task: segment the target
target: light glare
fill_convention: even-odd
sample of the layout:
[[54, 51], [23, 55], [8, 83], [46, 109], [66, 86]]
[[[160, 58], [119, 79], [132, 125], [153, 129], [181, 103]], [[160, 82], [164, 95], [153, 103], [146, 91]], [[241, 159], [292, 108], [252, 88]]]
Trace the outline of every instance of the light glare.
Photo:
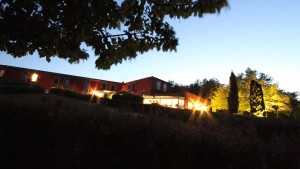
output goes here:
[[31, 78], [32, 83], [33, 82], [36, 82], [38, 78], [38, 74], [34, 73]]

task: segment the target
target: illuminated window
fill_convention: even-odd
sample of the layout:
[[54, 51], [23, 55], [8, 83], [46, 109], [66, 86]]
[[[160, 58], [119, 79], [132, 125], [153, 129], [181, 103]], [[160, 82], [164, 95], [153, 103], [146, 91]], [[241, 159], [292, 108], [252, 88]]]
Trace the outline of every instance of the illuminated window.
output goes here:
[[37, 73], [33, 73], [31, 77], [31, 81], [33, 82], [37, 82], [38, 76], [38, 74]]
[[107, 87], [106, 83], [103, 83], [101, 86], [101, 90], [106, 90], [106, 85]]
[[56, 78], [55, 76], [52, 82], [52, 87], [58, 87], [59, 82], [60, 78], [61, 77], [56, 76]]
[[86, 80], [84, 83], [84, 90], [83, 88], [84, 93], [88, 93], [90, 84], [90, 80]]
[[64, 77], [63, 83], [63, 87], [67, 88], [68, 86], [69, 88], [70, 78], [68, 77]]
[[28, 77], [28, 73], [29, 72], [25, 71], [23, 73], [22, 71], [21, 78], [22, 81], [27, 81]]
[[4, 77], [5, 70], [4, 69], [0, 69], [0, 77]]
[[156, 85], [156, 89], [159, 90], [161, 89], [161, 81], [157, 81]]
[[167, 84], [165, 82], [163, 85], [163, 92], [167, 92]]
[[115, 87], [116, 89], [115, 84], [111, 84], [110, 90], [113, 91], [115, 91]]

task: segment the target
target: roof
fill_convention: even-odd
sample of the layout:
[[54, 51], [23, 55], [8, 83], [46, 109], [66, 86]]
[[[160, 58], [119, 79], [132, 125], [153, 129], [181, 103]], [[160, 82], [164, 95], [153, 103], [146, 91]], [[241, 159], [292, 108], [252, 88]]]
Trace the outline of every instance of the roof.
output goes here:
[[129, 83], [142, 80], [146, 79], [150, 79], [151, 78], [156, 79], [162, 81], [166, 83], [169, 83], [170, 85], [170, 83], [166, 81], [153, 76], [148, 76], [150, 77], [147, 77], [139, 79], [126, 82], [124, 83]]

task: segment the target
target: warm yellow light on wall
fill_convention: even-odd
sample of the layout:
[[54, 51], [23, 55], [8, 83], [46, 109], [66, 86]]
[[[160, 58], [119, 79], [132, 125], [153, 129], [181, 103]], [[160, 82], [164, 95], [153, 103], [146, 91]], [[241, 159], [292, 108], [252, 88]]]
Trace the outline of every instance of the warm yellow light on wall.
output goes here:
[[95, 95], [97, 97], [102, 97], [100, 98], [104, 97], [104, 93], [96, 90], [93, 90], [92, 93], [92, 95]]
[[93, 95], [96, 95], [97, 93], [96, 89], [95, 91], [94, 89], [92, 92]]
[[208, 109], [207, 106], [203, 105], [202, 104], [201, 111], [203, 111], [207, 112]]
[[194, 109], [197, 110], [205, 112], [207, 112], [207, 108], [208, 110], [207, 106], [203, 105], [198, 102], [197, 101], [194, 105]]
[[194, 109], [197, 110], [201, 110], [201, 106], [197, 101], [194, 106]]
[[38, 74], [37, 73], [33, 73], [35, 74], [32, 74], [31, 80], [32, 82], [36, 82], [38, 78]]

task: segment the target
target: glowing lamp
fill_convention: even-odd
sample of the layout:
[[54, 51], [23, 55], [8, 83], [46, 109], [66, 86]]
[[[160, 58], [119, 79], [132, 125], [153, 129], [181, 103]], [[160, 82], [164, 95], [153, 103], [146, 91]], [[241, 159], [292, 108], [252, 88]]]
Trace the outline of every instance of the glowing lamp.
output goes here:
[[195, 107], [194, 105], [195, 110], [201, 110], [201, 105], [199, 103], [195, 103]]
[[205, 111], [206, 113], [207, 109], [207, 106], [203, 105], [202, 107], [201, 105], [201, 111]]
[[38, 78], [38, 74], [34, 73], [35, 74], [32, 74], [31, 80], [32, 82], [36, 82]]
[[96, 90], [93, 90], [92, 93], [94, 96], [99, 97], [104, 97], [104, 93]]
[[93, 90], [92, 93], [93, 95], [97, 95], [98, 92], [95, 90]]

